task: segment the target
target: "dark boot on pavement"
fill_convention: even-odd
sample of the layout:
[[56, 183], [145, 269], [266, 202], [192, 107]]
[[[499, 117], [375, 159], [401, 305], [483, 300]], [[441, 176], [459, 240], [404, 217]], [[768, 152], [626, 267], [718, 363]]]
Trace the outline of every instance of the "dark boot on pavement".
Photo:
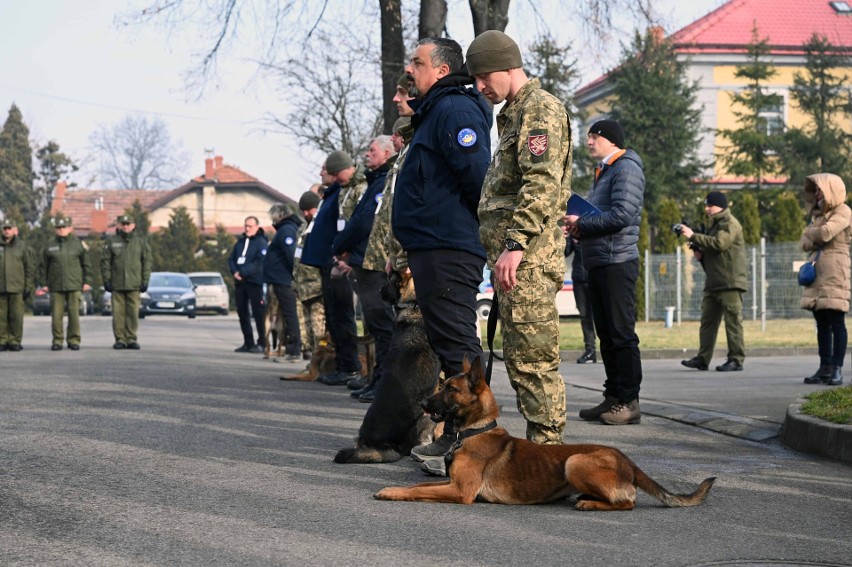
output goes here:
[[599, 421], [602, 414], [607, 412], [618, 403], [618, 399], [616, 397], [604, 395], [605, 399], [602, 403], [592, 408], [584, 409], [579, 412], [579, 417], [584, 420], [589, 421]]
[[620, 402], [615, 405], [608, 411], [604, 413], [600, 416], [600, 420], [607, 425], [614, 425], [639, 424], [641, 420], [641, 415], [638, 398], [626, 403]]
[[831, 374], [829, 378], [824, 384], [829, 385], [835, 386], [836, 385], [841, 385], [843, 381], [842, 376], [842, 367], [831, 367]]
[[827, 364], [821, 364], [816, 372], [811, 376], [804, 378], [804, 384], [818, 384], [827, 382], [830, 378], [832, 373], [832, 367]]
[[422, 462], [428, 459], [435, 460], [435, 457], [442, 457], [450, 448], [456, 439], [456, 435], [450, 422], [445, 422], [444, 427], [445, 427], [443, 435], [427, 445], [423, 445], [416, 447], [411, 450], [411, 456], [415, 461]]
[[742, 371], [743, 367], [740, 363], [733, 359], [729, 359], [723, 364], [716, 367], [716, 371], [724, 372], [737, 371]]
[[576, 360], [577, 364], [596, 363], [596, 353], [593, 349], [588, 349]]
[[690, 359], [681, 361], [682, 365], [688, 368], [696, 369], [702, 371], [708, 370], [708, 365], [704, 362], [702, 358], [695, 356]]
[[353, 372], [341, 372], [343, 371], [320, 376], [318, 379], [321, 383], [332, 386], [337, 386], [346, 385], [351, 379], [356, 379], [360, 376], [360, 372], [357, 371]]

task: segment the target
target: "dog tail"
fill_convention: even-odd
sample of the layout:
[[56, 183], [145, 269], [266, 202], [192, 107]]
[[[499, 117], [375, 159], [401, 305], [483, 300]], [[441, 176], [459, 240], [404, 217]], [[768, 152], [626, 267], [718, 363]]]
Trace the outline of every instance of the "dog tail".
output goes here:
[[341, 449], [334, 458], [334, 462], [339, 464], [362, 463], [381, 463], [394, 462], [399, 460], [403, 457], [399, 452], [392, 448], [378, 449], [370, 447], [356, 447]]
[[635, 485], [650, 495], [662, 502], [666, 507], [678, 507], [695, 506], [703, 503], [708, 493], [714, 484], [716, 477], [711, 477], [704, 480], [695, 491], [690, 494], [677, 494], [671, 493], [652, 479], [640, 469], [637, 466], [634, 471]]

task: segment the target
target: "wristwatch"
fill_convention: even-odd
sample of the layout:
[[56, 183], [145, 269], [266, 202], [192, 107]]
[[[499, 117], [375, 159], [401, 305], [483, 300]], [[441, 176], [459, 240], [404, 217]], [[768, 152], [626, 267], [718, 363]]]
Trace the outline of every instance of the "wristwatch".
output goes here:
[[504, 243], [506, 250], [511, 251], [523, 251], [524, 247], [518, 242], [514, 240], [510, 239], [505, 239]]

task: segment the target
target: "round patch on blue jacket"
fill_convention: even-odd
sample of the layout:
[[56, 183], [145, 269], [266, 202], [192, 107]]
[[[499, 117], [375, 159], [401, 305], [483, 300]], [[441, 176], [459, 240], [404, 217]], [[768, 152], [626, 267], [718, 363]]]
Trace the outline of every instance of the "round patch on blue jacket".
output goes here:
[[469, 148], [475, 144], [477, 140], [477, 136], [475, 131], [470, 128], [464, 128], [459, 131], [457, 136], [457, 140], [459, 144], [463, 147]]
[[285, 245], [290, 246], [294, 243], [294, 239], [293, 238], [288, 236], [284, 239]]
[[377, 204], [381, 202], [382, 198], [382, 193], [378, 193], [375, 197], [375, 201]]

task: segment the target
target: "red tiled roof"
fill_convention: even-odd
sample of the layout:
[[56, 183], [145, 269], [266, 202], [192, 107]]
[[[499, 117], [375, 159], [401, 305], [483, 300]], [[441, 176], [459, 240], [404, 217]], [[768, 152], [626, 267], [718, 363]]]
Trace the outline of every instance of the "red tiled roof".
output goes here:
[[852, 15], [839, 13], [829, 4], [829, 0], [731, 0], [712, 12], [675, 33], [670, 38], [679, 53], [742, 53], [752, 38], [752, 32], [756, 21], [759, 38], [767, 38], [771, 54], [803, 54], [802, 46], [815, 33], [825, 36], [834, 46], [852, 48]]
[[[218, 167], [214, 167], [212, 171], [212, 179], [216, 180], [218, 185], [233, 183], [243, 184], [248, 183], [256, 183], [258, 179], [246, 173], [234, 166], [223, 164]], [[211, 179], [202, 174], [191, 180], [197, 183], [202, 183]]]
[[114, 224], [116, 218], [127, 209], [131, 208], [137, 199], [145, 209], [163, 195], [163, 191], [137, 190], [129, 190], [125, 189], [113, 190], [68, 189], [64, 192], [64, 196], [57, 195], [53, 202], [51, 209], [52, 214], [60, 213], [73, 219], [75, 231], [87, 234], [92, 231], [103, 232], [110, 226]]

